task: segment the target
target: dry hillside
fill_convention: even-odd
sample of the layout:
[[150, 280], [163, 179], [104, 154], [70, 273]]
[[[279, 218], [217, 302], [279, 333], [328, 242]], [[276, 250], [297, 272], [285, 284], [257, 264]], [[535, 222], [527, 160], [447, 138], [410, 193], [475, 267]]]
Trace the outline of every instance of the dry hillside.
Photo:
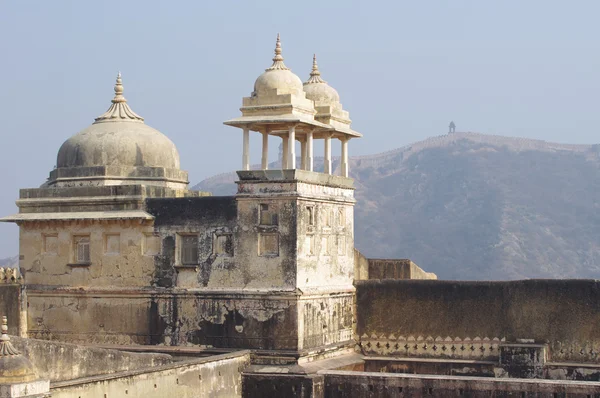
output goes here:
[[[370, 257], [408, 257], [427, 270], [437, 273], [441, 278], [460, 279], [579, 278], [600, 278], [600, 145], [569, 145], [471, 133], [455, 133], [425, 140], [406, 147], [376, 155], [350, 158], [351, 177], [355, 178], [357, 200], [355, 230], [357, 248]], [[203, 181], [194, 188], [210, 191], [217, 195], [227, 195], [235, 193], [235, 173], [226, 173]]]

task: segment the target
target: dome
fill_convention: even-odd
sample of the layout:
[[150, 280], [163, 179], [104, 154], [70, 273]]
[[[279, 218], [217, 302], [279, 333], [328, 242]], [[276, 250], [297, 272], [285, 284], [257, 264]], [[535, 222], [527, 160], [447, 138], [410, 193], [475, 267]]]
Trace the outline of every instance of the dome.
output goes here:
[[142, 117], [133, 112], [123, 95], [123, 86], [119, 72], [114, 90], [115, 96], [109, 109], [95, 120], [93, 124], [65, 141], [58, 152], [56, 168], [50, 172], [50, 177], [43, 186], [69, 187], [78, 186], [95, 186], [140, 184], [167, 187], [175, 189], [187, 189], [188, 179], [187, 172], [180, 170], [179, 154], [173, 142], [160, 132], [146, 125]]
[[278, 94], [302, 94], [303, 86], [301, 79], [287, 68], [283, 62], [284, 59], [282, 55], [280, 37], [278, 33], [275, 52], [272, 66], [259, 76], [255, 82], [253, 96], [269, 95], [272, 90], [276, 89]]
[[173, 169], [179, 169], [180, 165], [178, 152], [173, 142], [160, 132], [144, 124], [131, 121], [116, 121], [108, 123], [96, 123], [92, 125], [65, 141], [58, 152], [57, 161], [57, 168], [105, 166], [158, 167]]
[[307, 98], [314, 101], [316, 106], [328, 105], [332, 106], [340, 103], [340, 98], [338, 92], [325, 81], [321, 78], [316, 59], [316, 54], [313, 58], [313, 67], [308, 81], [304, 83], [304, 90]]
[[257, 78], [254, 87], [254, 95], [267, 95], [272, 89], [277, 89], [278, 94], [298, 94], [302, 93], [303, 85], [300, 78], [288, 69], [286, 70], [267, 70]]
[[57, 158], [57, 168], [106, 166], [139, 167], [161, 167], [169, 169], [179, 169], [180, 165], [178, 152], [173, 142], [160, 132], [146, 125], [143, 118], [133, 112], [122, 95], [123, 89], [119, 73], [115, 87], [115, 97], [108, 111], [96, 119], [92, 125], [65, 141], [59, 150]]

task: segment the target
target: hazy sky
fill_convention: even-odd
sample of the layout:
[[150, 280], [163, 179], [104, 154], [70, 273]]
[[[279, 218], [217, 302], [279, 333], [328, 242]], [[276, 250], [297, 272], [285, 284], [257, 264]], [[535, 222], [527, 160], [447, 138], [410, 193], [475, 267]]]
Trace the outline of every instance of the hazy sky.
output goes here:
[[[221, 121], [238, 116], [242, 97], [250, 94], [255, 78], [271, 64], [276, 33], [281, 33], [285, 63], [305, 81], [309, 75], [313, 51], [317, 54], [323, 78], [339, 91], [344, 108], [350, 111], [354, 129], [364, 134], [363, 140], [350, 142], [350, 155], [377, 153], [446, 132], [450, 119], [456, 121], [458, 131], [472, 131], [572, 143], [599, 143], [600, 1], [457, 1], [242, 1], [0, 1], [0, 118], [2, 129], [0, 163], [3, 185], [0, 195], [0, 215], [15, 213], [19, 187], [39, 187], [55, 164], [60, 143], [87, 126], [109, 107], [116, 73], [122, 71], [126, 97], [133, 110], [145, 118], [147, 123], [168, 135], [179, 147], [183, 168], [189, 171], [192, 184], [214, 174], [240, 168], [242, 134]], [[12, 224], [0, 224], [0, 258], [17, 254], [18, 228]], [[252, 162], [259, 162], [258, 137], [253, 137]]]

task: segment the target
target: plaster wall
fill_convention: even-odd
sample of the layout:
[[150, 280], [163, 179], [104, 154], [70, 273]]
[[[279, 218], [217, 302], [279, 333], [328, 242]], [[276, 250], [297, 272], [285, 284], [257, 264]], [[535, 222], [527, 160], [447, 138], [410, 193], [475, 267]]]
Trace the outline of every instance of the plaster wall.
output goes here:
[[166, 397], [179, 398], [214, 397], [233, 398], [242, 396], [242, 382], [241, 377], [242, 371], [250, 362], [250, 355], [248, 350], [236, 353], [220, 355], [149, 368], [100, 376], [78, 379], [51, 384], [52, 398], [113, 398], [129, 396], [151, 398], [162, 398]]
[[[83, 221], [23, 223], [20, 228], [20, 268], [27, 285], [52, 285], [56, 286], [101, 287], [147, 286], [151, 284], [155, 270], [154, 257], [144, 254], [147, 237], [153, 234], [152, 226], [131, 220], [122, 220], [118, 222]], [[75, 240], [79, 237], [89, 237], [90, 264], [77, 264]]]

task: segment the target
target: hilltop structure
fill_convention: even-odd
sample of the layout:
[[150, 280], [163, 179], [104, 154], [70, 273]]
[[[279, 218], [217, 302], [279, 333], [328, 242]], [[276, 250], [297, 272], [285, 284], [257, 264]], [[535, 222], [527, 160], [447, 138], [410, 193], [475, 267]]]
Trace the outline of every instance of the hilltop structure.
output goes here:
[[[600, 393], [600, 384], [536, 382], [534, 388], [525, 378], [597, 380], [600, 376], [598, 327], [580, 327], [582, 320], [594, 326], [600, 318], [590, 303], [600, 296], [598, 282], [511, 284], [497, 285], [437, 281], [409, 260], [367, 259], [354, 248], [354, 188], [348, 165], [349, 141], [362, 135], [352, 129], [349, 113], [342, 108], [339, 94], [322, 79], [315, 57], [309, 79], [304, 83], [285, 65], [278, 36], [272, 65], [256, 79], [252, 93], [242, 101], [241, 116], [224, 123], [242, 129], [242, 163], [235, 196], [214, 197], [188, 188], [188, 173], [180, 169], [178, 151], [166, 136], [150, 127], [128, 106], [119, 73], [111, 106], [87, 128], [67, 140], [58, 151], [57, 165], [41, 188], [21, 189], [17, 214], [0, 219], [20, 226], [20, 268], [24, 279], [12, 274], [0, 277], [8, 293], [0, 304], [21, 316], [17, 333], [30, 338], [20, 341], [51, 381], [51, 393], [58, 397], [144, 396], [149, 397], [233, 396], [284, 397], [396, 396], [403, 394], [447, 396], [452, 391], [487, 394], [492, 391]], [[269, 169], [268, 148], [270, 136], [282, 139], [282, 169]], [[250, 137], [258, 133], [262, 141], [261, 169], [250, 170]], [[314, 139], [324, 139], [324, 173], [314, 172]], [[339, 140], [342, 156], [338, 176], [331, 166], [331, 140]], [[565, 301], [559, 311], [566, 318], [559, 322], [547, 302]], [[549, 363], [549, 351], [556, 359], [586, 363]], [[116, 348], [146, 352], [139, 355], [111, 350]], [[399, 372], [433, 374], [438, 376], [394, 374]], [[41, 353], [53, 353], [48, 362]]]

